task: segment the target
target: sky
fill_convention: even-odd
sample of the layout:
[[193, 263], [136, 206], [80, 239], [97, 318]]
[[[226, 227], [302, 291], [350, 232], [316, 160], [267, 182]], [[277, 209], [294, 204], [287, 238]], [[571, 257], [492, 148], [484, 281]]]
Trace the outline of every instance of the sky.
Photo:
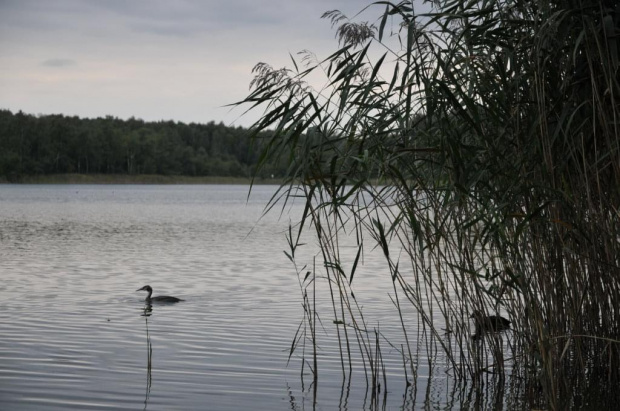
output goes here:
[[[258, 118], [258, 112], [241, 117], [242, 110], [224, 106], [240, 100], [247, 95], [254, 65], [263, 61], [277, 68], [292, 65], [289, 54], [295, 55], [306, 48], [323, 58], [338, 47], [330, 21], [319, 17], [326, 11], [337, 9], [351, 17], [372, 2], [367, 0], [0, 0], [0, 108], [32, 114], [59, 114], [92, 117], [112, 116], [122, 118], [136, 117], [148, 121], [171, 120], [189, 123], [223, 122], [228, 125], [248, 126]], [[382, 9], [377, 8], [372, 16], [380, 16]]]

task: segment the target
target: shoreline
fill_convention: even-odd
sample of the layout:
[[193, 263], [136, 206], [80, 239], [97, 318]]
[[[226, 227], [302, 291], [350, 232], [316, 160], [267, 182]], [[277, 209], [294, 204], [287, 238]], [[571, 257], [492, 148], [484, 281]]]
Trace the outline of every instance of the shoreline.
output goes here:
[[52, 174], [50, 175], [43, 175], [21, 176], [19, 178], [9, 179], [5, 176], [0, 176], [0, 184], [108, 184], [150, 184], [154, 185], [161, 184], [165, 185], [186, 184], [223, 184], [246, 185], [252, 184], [257, 185], [267, 185], [272, 184], [279, 185], [283, 180], [275, 178], [255, 178], [253, 182], [251, 178], [238, 177], [192, 176], [149, 175], [105, 174]]

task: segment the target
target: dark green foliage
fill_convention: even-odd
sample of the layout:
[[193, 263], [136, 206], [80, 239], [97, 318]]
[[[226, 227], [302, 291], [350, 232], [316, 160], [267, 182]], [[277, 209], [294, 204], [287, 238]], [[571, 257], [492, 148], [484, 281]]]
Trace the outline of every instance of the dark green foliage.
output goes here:
[[[251, 142], [247, 129], [230, 127], [212, 122], [205, 124], [166, 122], [147, 122], [137, 119], [122, 120], [112, 117], [89, 119], [59, 115], [34, 116], [19, 112], [15, 114], [7, 110], [0, 110], [0, 176], [12, 181], [18, 181], [21, 176], [66, 173], [101, 174], [159, 174], [163, 175], [252, 177], [256, 167], [261, 139]], [[262, 177], [279, 176], [284, 172], [281, 167], [268, 165], [258, 176]]]

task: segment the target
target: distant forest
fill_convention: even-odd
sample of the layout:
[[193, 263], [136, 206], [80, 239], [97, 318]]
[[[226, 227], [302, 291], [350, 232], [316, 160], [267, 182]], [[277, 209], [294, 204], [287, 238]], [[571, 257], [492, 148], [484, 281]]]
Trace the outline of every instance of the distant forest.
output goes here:
[[[188, 124], [171, 121], [147, 122], [134, 118], [123, 120], [109, 116], [93, 119], [59, 115], [32, 115], [19, 112], [15, 114], [8, 110], [0, 110], [0, 176], [9, 181], [17, 181], [21, 176], [69, 173], [94, 174], [152, 174], [193, 176], [248, 177], [253, 175], [261, 148], [252, 145], [246, 128], [226, 126], [222, 123]], [[280, 176], [284, 171], [278, 167], [268, 165], [261, 169], [260, 177]]]

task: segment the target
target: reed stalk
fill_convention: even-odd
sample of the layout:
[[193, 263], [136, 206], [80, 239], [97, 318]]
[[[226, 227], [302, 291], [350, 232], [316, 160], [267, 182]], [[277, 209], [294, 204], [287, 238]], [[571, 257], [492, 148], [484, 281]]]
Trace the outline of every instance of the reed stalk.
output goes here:
[[[355, 268], [347, 279], [343, 266], [358, 264], [359, 254], [372, 247], [381, 248], [393, 285], [395, 306], [407, 337], [407, 322], [401, 311], [405, 302], [416, 310], [419, 328], [416, 340], [406, 338], [408, 360], [414, 373], [414, 353], [426, 352], [428, 356], [442, 352], [456, 381], [481, 381], [483, 373], [497, 376], [498, 392], [504, 393], [506, 372], [511, 378], [508, 386], [530, 406], [541, 406], [556, 409], [579, 406], [584, 400], [616, 405], [619, 394], [606, 389], [620, 384], [620, 154], [619, 13], [614, 1], [447, 0], [434, 2], [430, 13], [416, 13], [410, 1], [372, 3], [381, 9], [376, 24], [350, 21], [338, 10], [325, 14], [336, 25], [339, 48], [320, 62], [304, 55], [301, 68], [276, 70], [265, 64], [258, 64], [252, 90], [242, 103], [264, 108], [264, 115], [252, 128], [257, 137], [262, 130], [273, 129], [261, 158], [286, 158], [290, 165], [285, 198], [299, 186], [308, 204], [299, 230], [312, 227], [319, 243], [335, 317], [344, 370], [351, 367], [349, 331], [354, 332], [375, 386], [380, 350], [371, 348], [373, 339], [352, 324], [362, 313], [350, 300]], [[470, 314], [475, 311], [509, 317], [513, 331], [502, 338], [489, 333], [478, 341], [471, 340]], [[353, 262], [343, 261], [340, 254], [341, 236], [354, 231], [358, 255]], [[305, 81], [319, 71], [326, 75], [326, 84], [314, 87]], [[606, 395], [583, 398], [601, 389]]]

